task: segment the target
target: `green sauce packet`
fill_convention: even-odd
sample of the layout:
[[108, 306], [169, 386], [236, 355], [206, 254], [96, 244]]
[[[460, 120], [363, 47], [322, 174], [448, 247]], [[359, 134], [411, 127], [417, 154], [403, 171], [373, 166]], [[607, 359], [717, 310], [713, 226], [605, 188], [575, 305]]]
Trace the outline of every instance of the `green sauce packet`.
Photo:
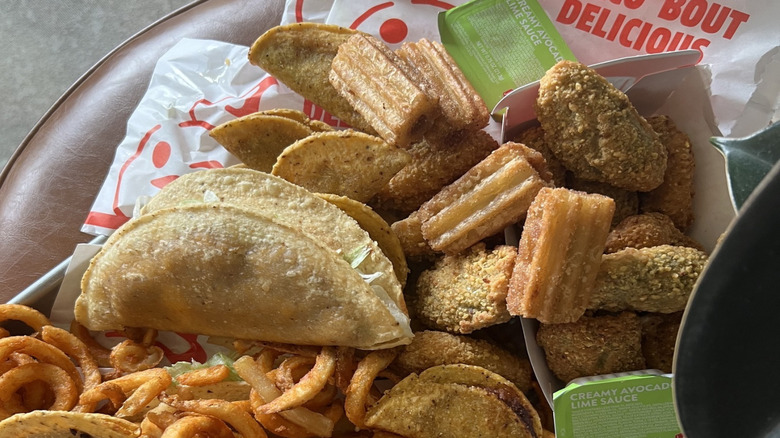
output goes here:
[[578, 379], [553, 394], [556, 438], [586, 438], [590, 437], [609, 438], [644, 437], [653, 438], [674, 438], [683, 436], [675, 412], [672, 390], [672, 377], [668, 375], [639, 374], [601, 379]]
[[475, 0], [438, 14], [438, 26], [442, 43], [488, 106], [492, 109], [504, 94], [520, 86], [539, 80], [547, 70], [561, 60], [577, 60], [555, 28], [543, 9], [536, 0]]

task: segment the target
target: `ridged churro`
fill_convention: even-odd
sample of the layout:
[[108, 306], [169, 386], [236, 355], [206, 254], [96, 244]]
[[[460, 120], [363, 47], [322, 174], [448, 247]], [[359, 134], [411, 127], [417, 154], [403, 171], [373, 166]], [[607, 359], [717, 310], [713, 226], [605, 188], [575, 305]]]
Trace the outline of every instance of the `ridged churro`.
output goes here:
[[356, 33], [339, 46], [338, 51], [332, 62], [328, 80], [334, 87], [371, 126], [385, 141], [406, 149], [412, 143], [421, 139], [437, 115], [437, 100], [426, 94], [419, 85], [422, 81], [418, 73], [382, 42], [374, 37], [366, 34]]
[[450, 254], [455, 254], [519, 221], [525, 216], [529, 206], [540, 189], [551, 184], [539, 174], [550, 175], [540, 153], [520, 144], [510, 142], [504, 144], [454, 182], [444, 188], [418, 210], [422, 225], [422, 234], [433, 249]]
[[441, 136], [446, 136], [454, 132], [465, 130], [472, 131], [478, 130], [487, 126], [489, 119], [489, 112], [484, 102], [441, 43], [421, 38], [418, 42], [406, 42], [395, 52], [405, 61], [414, 68], [418, 70], [425, 83], [424, 90], [429, 94], [438, 99], [438, 104], [441, 114], [435, 121], [433, 127], [426, 135]]
[[529, 209], [519, 244], [518, 255], [511, 281], [507, 303], [510, 313], [529, 318], [535, 318], [544, 323], [562, 323], [575, 321], [584, 314], [594, 287], [614, 209], [614, 201], [606, 196], [575, 191], [563, 188], [543, 188], [539, 193]]

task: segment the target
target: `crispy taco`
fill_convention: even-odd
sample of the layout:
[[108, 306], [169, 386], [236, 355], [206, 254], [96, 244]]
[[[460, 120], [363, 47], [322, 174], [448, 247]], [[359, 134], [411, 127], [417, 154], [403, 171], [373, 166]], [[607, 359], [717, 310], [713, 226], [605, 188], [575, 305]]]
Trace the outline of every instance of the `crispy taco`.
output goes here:
[[93, 259], [82, 280], [82, 293], [76, 304], [76, 319], [93, 331], [137, 327], [278, 342], [319, 345], [342, 345], [368, 349], [389, 347], [410, 342], [412, 334], [400, 284], [393, 271], [393, 265], [357, 222], [337, 207], [302, 188], [271, 175], [249, 169], [231, 168], [204, 171], [186, 175], [172, 182], [140, 210], [142, 214], [116, 231]]
[[228, 168], [208, 170], [184, 175], [167, 185], [143, 207], [142, 213], [147, 213], [160, 209], [189, 203], [206, 202], [223, 202], [254, 210], [283, 225], [291, 227], [338, 253], [354, 267], [381, 294], [385, 294], [406, 314], [406, 308], [401, 285], [394, 274], [393, 264], [367, 232], [350, 216], [336, 206], [303, 188], [273, 175], [249, 169]]
[[75, 315], [78, 322], [93, 330], [121, 329], [127, 327], [144, 327], [180, 332], [309, 345], [341, 345], [367, 349], [383, 348], [408, 343], [411, 338], [407, 317], [395, 303], [362, 277], [340, 254], [293, 228], [279, 223], [253, 209], [243, 208], [227, 203], [193, 203], [157, 210], [137, 217], [115, 232], [91, 262], [82, 280], [82, 292], [76, 302]]
[[359, 31], [336, 25], [306, 22], [276, 26], [263, 33], [251, 46], [248, 53], [250, 63], [263, 69], [295, 92], [316, 104], [358, 130], [369, 133], [375, 132], [371, 126], [329, 82], [328, 77], [333, 59], [337, 55], [339, 46]]
[[488, 438], [515, 437], [542, 437], [543, 432], [539, 416], [529, 401], [517, 387], [499, 375], [478, 366], [466, 365], [441, 365], [426, 370], [418, 375], [412, 374], [390, 389], [366, 414], [365, 423], [369, 428], [391, 432], [406, 438], [451, 437]]

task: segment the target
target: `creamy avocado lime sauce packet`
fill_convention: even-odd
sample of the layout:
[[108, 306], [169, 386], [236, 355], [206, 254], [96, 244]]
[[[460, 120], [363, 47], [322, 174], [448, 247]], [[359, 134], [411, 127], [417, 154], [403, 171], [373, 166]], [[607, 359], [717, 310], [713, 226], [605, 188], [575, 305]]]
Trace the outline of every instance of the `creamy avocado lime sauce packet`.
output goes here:
[[548, 69], [562, 59], [577, 60], [555, 28], [543, 9], [536, 0], [475, 0], [438, 14], [438, 24], [441, 41], [485, 102], [492, 109], [505, 93], [515, 88], [539, 80]]
[[578, 379], [554, 393], [554, 413], [556, 438], [586, 438], [590, 437], [611, 438], [640, 437], [657, 438], [683, 437], [678, 423], [673, 402], [671, 375], [659, 375], [645, 374], [593, 379]]

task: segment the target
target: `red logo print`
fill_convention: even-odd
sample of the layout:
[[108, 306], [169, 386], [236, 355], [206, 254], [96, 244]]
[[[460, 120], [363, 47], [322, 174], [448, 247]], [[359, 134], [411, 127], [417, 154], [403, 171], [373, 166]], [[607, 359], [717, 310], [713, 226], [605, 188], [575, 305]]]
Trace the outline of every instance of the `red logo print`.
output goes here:
[[237, 100], [243, 104], [240, 108], [229, 104], [224, 104], [224, 111], [237, 117], [240, 117], [254, 113], [258, 111], [263, 93], [272, 86], [278, 85], [278, 81], [275, 78], [268, 76], [248, 92], [238, 98], [230, 96], [221, 99], [215, 102], [212, 102], [206, 99], [200, 99], [193, 104], [189, 111], [190, 119], [186, 121], [179, 123], [179, 127], [199, 127], [208, 130], [214, 129], [214, 125], [204, 120], [199, 120], [197, 114], [198, 108], [219, 106], [220, 103], [233, 100]]
[[182, 361], [192, 362], [193, 360], [199, 363], [204, 363], [208, 359], [208, 355], [202, 346], [197, 342], [197, 335], [193, 334], [189, 334], [175, 333], [180, 337], [188, 344], [188, 349], [180, 353], [177, 353], [167, 346], [159, 342], [154, 343], [163, 350], [165, 356], [171, 364]]
[[[131, 218], [120, 209], [120, 194], [124, 186], [126, 174], [139, 157], [146, 154], [154, 168], [164, 170], [171, 160], [173, 147], [171, 142], [175, 140], [160, 137], [161, 124], [157, 124], [148, 130], [140, 140], [133, 154], [122, 163], [117, 177], [112, 204], [112, 214], [91, 211], [84, 224], [109, 229], [116, 229]], [[247, 115], [258, 111], [263, 94], [270, 88], [278, 85], [278, 80], [268, 76], [241, 96], [228, 96], [213, 102], [206, 99], [201, 99], [192, 104], [188, 112], [189, 119], [179, 123], [178, 127], [182, 129], [196, 128], [208, 131], [214, 128], [214, 125], [206, 120], [209, 113], [228, 113], [236, 117]], [[180, 176], [175, 171], [167, 175], [151, 179], [149, 183], [155, 188], [160, 189]], [[187, 167], [194, 169], [221, 168], [223, 164], [214, 160], [191, 162]]]
[[[409, 30], [407, 23], [400, 18], [396, 17], [392, 17], [383, 20], [378, 26], [377, 32], [371, 32], [372, 29], [361, 29], [371, 33], [375, 33], [388, 44], [399, 44], [407, 38]], [[352, 29], [358, 29], [370, 18], [376, 15], [381, 11], [390, 10], [388, 9], [402, 2], [390, 1], [373, 6], [358, 16], [348, 27]], [[411, 0], [411, 5], [424, 5], [431, 6], [445, 10], [452, 9], [454, 5], [438, 0]]]

